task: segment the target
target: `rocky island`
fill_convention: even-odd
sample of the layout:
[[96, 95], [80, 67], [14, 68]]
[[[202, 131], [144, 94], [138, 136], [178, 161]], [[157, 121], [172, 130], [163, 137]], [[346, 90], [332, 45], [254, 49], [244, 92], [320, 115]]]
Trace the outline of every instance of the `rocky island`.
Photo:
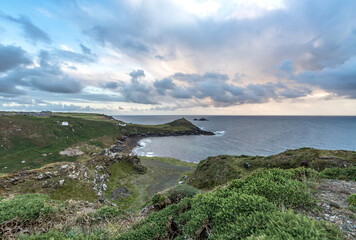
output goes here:
[[25, 115], [0, 115], [0, 235], [2, 239], [214, 239], [356, 239], [355, 211], [356, 207], [356, 152], [321, 150], [306, 148], [291, 150], [272, 156], [235, 156], [223, 155], [210, 157], [196, 164], [169, 158], [132, 156], [131, 151], [141, 138], [154, 136], [209, 135], [214, 133], [201, 130], [183, 118], [166, 124], [156, 125], [145, 125], [125, 123], [101, 114], [54, 113], [49, 116]]

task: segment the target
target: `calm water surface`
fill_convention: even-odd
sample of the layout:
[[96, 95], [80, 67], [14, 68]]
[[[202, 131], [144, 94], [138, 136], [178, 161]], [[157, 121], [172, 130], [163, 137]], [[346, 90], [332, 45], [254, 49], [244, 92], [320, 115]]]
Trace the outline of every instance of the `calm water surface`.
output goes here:
[[[146, 156], [154, 156], [171, 157], [191, 162], [198, 162], [209, 156], [224, 154], [235, 155], [262, 155], [264, 156], [274, 154], [290, 149], [294, 149], [304, 147], [310, 147], [322, 149], [333, 149], [356, 150], [356, 117], [293, 116], [169, 116], [113, 116], [117, 119], [127, 122], [146, 124], [159, 124], [168, 122], [183, 117], [189, 120], [202, 129], [215, 132], [217, 136], [189, 136], [167, 137], [154, 137], [141, 140], [140, 146], [134, 149], [135, 154]], [[202, 122], [193, 120], [193, 118], [207, 117], [210, 121]]]

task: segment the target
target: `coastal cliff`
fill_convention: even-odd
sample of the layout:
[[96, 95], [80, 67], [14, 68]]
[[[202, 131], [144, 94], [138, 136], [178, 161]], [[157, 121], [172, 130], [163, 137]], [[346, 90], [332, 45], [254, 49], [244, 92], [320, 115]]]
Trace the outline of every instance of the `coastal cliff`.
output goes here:
[[130, 156], [131, 150], [140, 138], [151, 137], [190, 135], [214, 135], [198, 128], [184, 118], [162, 125], [145, 125], [125, 123], [100, 114], [62, 114], [47, 116], [1, 116], [0, 127], [1, 138], [0, 213], [0, 238], [5, 239], [58, 239], [62, 240], [79, 239], [123, 239], [237, 239], [354, 239], [356, 235], [355, 209], [356, 185], [356, 151], [333, 151], [308, 148], [297, 149], [266, 157], [256, 156], [235, 156], [223, 155], [210, 157], [196, 164], [170, 158]]

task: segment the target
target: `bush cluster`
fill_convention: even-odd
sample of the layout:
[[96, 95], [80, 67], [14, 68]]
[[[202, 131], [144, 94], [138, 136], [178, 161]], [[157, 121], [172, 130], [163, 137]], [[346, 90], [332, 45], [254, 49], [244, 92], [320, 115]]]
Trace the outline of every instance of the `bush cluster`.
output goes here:
[[349, 166], [351, 167], [343, 168], [328, 168], [322, 171], [321, 174], [322, 177], [325, 178], [333, 179], [348, 180], [356, 181], [356, 166]]
[[289, 211], [281, 211], [280, 204], [289, 207], [298, 207], [313, 206], [314, 200], [307, 186], [304, 182], [308, 180], [308, 176], [313, 179], [316, 174], [308, 170], [306, 174], [303, 169], [289, 170], [271, 169], [258, 171], [242, 180], [234, 180], [228, 187], [204, 194], [200, 194], [191, 199], [185, 198], [177, 204], [173, 204], [149, 216], [129, 232], [117, 237], [118, 240], [151, 239], [257, 239], [341, 239], [339, 230], [328, 225], [323, 221], [316, 221]]
[[0, 225], [2, 223], [16, 218], [21, 221], [28, 220], [34, 220], [40, 217], [48, 214], [54, 211], [50, 204], [50, 200], [48, 196], [43, 194], [25, 194], [16, 196], [12, 199], [8, 199], [0, 201]]

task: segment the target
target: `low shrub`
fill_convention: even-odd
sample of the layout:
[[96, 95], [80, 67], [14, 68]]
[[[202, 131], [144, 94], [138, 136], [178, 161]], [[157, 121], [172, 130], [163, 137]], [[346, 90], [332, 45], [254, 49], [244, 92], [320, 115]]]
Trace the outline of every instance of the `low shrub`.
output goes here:
[[93, 217], [103, 219], [111, 219], [115, 217], [119, 216], [123, 214], [123, 212], [116, 207], [109, 206], [105, 206], [97, 210], [96, 212], [92, 213]]
[[184, 184], [173, 187], [174, 188], [168, 189], [167, 196], [172, 203], [176, 203], [180, 202], [183, 198], [187, 198], [185, 197], [191, 198], [200, 193], [202, 192], [199, 190], [198, 190], [192, 186]]
[[247, 177], [243, 180], [233, 180], [229, 188], [237, 188], [242, 193], [257, 195], [265, 197], [267, 200], [279, 205], [284, 205], [288, 207], [304, 207], [313, 206], [315, 202], [314, 197], [310, 193], [308, 186], [301, 181], [306, 180], [308, 175], [314, 175], [308, 170], [302, 174], [303, 169], [292, 170], [273, 169], [269, 170], [258, 170]]
[[351, 167], [343, 168], [328, 168], [324, 169], [321, 173], [321, 176], [324, 178], [332, 179], [349, 180], [356, 181], [356, 166], [349, 166]]
[[53, 212], [54, 210], [50, 204], [50, 200], [48, 196], [43, 194], [25, 194], [23, 195], [18, 195], [11, 199], [5, 199], [0, 202], [0, 224], [7, 221], [17, 218], [21, 221], [28, 220], [33, 220]]
[[130, 231], [117, 237], [116, 240], [152, 239], [255, 239], [339, 239], [343, 237], [337, 228], [329, 225], [323, 221], [318, 221], [296, 214], [291, 211], [283, 212], [279, 206], [296, 207], [313, 206], [314, 200], [304, 182], [314, 177], [314, 173], [302, 170], [289, 170], [273, 169], [258, 171], [244, 179], [236, 179], [227, 187], [203, 194], [197, 195], [193, 198], [184, 198], [180, 203], [171, 205], [157, 212], [153, 213]]
[[356, 207], [356, 193], [352, 194], [346, 199], [349, 204], [350, 205], [354, 207]]

